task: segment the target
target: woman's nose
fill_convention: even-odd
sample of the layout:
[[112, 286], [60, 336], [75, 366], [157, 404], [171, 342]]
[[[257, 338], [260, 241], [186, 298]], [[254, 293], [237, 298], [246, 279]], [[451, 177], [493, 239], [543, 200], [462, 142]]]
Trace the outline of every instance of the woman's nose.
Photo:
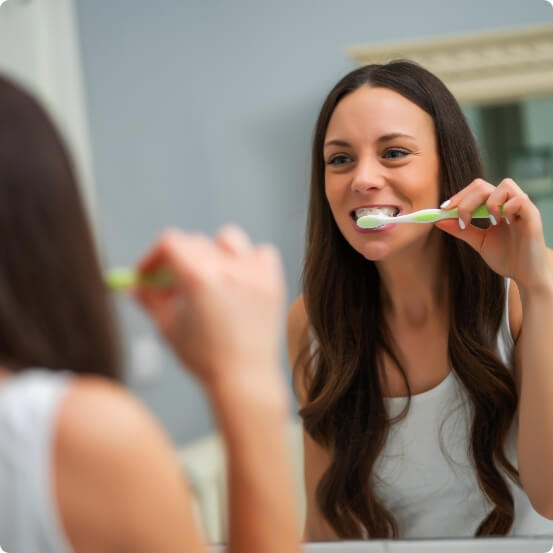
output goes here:
[[381, 166], [375, 159], [366, 159], [362, 160], [359, 160], [356, 166], [352, 177], [351, 190], [355, 192], [365, 192], [371, 189], [377, 189], [382, 187], [385, 183], [385, 176]]

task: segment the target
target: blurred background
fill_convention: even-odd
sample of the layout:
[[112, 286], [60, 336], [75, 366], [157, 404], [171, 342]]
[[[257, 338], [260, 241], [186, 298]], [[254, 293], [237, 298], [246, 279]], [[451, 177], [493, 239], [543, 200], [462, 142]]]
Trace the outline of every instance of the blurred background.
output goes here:
[[[106, 267], [133, 265], [162, 229], [170, 225], [212, 234], [225, 222], [239, 223], [257, 241], [273, 241], [282, 252], [287, 278], [289, 304], [298, 295], [302, 261], [310, 163], [310, 142], [317, 113], [327, 92], [341, 76], [357, 66], [350, 47], [422, 40], [439, 40], [458, 35], [511, 30], [553, 24], [553, 7], [544, 0], [398, 0], [390, 2], [371, 0], [156, 0], [8, 0], [0, 8], [0, 68], [36, 92], [50, 108], [69, 141], [77, 161], [83, 189]], [[553, 245], [553, 86], [539, 92], [494, 100], [464, 102], [464, 109], [484, 153], [488, 175], [493, 182], [510, 175], [525, 185], [542, 212], [548, 245]], [[213, 431], [213, 423], [199, 387], [178, 366], [138, 308], [124, 297], [117, 297], [126, 355], [126, 383], [157, 415], [178, 447]], [[282, 364], [289, 380], [289, 370], [283, 342]]]

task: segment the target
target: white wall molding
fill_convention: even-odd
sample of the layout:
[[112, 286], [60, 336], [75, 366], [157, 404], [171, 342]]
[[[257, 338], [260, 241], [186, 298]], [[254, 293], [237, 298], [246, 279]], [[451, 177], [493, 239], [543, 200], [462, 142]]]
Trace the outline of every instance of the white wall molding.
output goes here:
[[351, 47], [347, 52], [360, 64], [381, 63], [400, 58], [407, 58], [418, 62], [441, 78], [461, 103], [485, 103], [553, 93], [553, 25], [546, 25], [500, 31], [493, 31], [467, 35], [447, 36], [423, 40]]

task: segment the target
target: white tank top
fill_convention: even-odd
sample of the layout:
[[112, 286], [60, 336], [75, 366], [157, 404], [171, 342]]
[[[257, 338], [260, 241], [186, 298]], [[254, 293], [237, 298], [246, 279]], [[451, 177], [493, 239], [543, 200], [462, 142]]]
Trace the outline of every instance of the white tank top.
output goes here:
[[[473, 404], [453, 369], [442, 382], [428, 391], [411, 396], [411, 403], [406, 417], [392, 426], [385, 446], [374, 466], [375, 492], [395, 517], [398, 524], [400, 539], [450, 538], [473, 537], [479, 525], [492, 508], [483, 495], [478, 485], [475, 468], [469, 454]], [[539, 515], [532, 507], [526, 493], [506, 478], [514, 500], [515, 517], [509, 536], [553, 535], [553, 522]], [[508, 368], [513, 371], [514, 344], [509, 324], [508, 305], [509, 282], [506, 278], [506, 301], [502, 320], [497, 337], [497, 353]], [[516, 452], [517, 420], [516, 415], [505, 444], [505, 452], [511, 463], [518, 469]], [[398, 415], [406, 404], [406, 397], [383, 398], [390, 417]], [[310, 328], [311, 353], [316, 355], [316, 340]]]
[[[468, 452], [470, 447], [470, 425], [472, 421], [472, 406], [467, 393], [455, 372], [451, 371], [439, 385], [428, 391], [412, 396], [408, 414], [403, 420], [392, 426], [387, 442], [375, 466], [375, 491], [396, 518], [401, 538], [469, 537], [474, 535], [480, 523], [492, 509], [477, 484], [476, 470]], [[515, 519], [509, 535], [553, 535], [553, 522], [540, 516], [532, 507], [526, 493], [507, 478], [514, 501]], [[509, 326], [508, 295], [509, 280], [507, 284], [507, 298], [502, 321], [497, 338], [497, 351], [502, 361], [512, 372], [514, 344]], [[512, 464], [517, 467], [516, 445], [517, 435], [517, 416], [514, 421], [505, 444], [505, 451]], [[384, 398], [389, 415], [394, 416], [400, 413], [407, 398]]]
[[32, 369], [17, 374], [3, 381], [0, 387], [0, 547], [8, 553], [72, 553], [72, 549], [63, 531], [58, 511], [53, 480], [53, 443], [55, 434], [56, 414], [71, 377], [67, 372], [58, 373]]

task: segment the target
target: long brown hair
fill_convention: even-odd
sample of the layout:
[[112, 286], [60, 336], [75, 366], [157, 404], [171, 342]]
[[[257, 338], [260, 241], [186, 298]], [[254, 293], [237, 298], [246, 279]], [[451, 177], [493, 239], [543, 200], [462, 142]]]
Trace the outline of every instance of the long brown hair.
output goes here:
[[119, 350], [109, 297], [103, 282], [94, 243], [69, 157], [58, 132], [40, 105], [26, 92], [6, 79], [0, 78], [0, 364], [14, 372], [34, 367], [100, 374], [115, 378], [119, 376]]
[[[399, 60], [385, 65], [370, 65], [354, 70], [337, 83], [324, 102], [315, 127], [312, 155], [312, 173], [303, 282], [304, 299], [310, 325], [316, 339], [316, 351], [303, 353], [295, 364], [295, 379], [302, 378], [307, 390], [307, 401], [300, 411], [305, 429], [313, 439], [331, 452], [331, 464], [317, 486], [316, 499], [320, 510], [340, 537], [359, 538], [366, 534], [371, 538], [398, 537], [398, 522], [374, 492], [373, 467], [386, 442], [391, 424], [385, 408], [379, 375], [380, 357], [387, 352], [401, 370], [410, 397], [410, 388], [391, 335], [383, 318], [379, 274], [374, 263], [367, 260], [350, 246], [337, 227], [324, 194], [324, 176], [323, 143], [329, 121], [335, 108], [343, 97], [362, 86], [383, 87], [396, 91], [419, 106], [433, 118], [440, 164], [441, 200], [445, 200], [483, 173], [476, 144], [457, 102], [442, 82], [428, 71], [411, 62]], [[513, 499], [501, 468], [518, 484], [518, 474], [505, 455], [503, 445], [517, 406], [517, 396], [513, 378], [496, 353], [496, 339], [505, 303], [504, 279], [492, 271], [472, 248], [463, 242], [443, 233], [445, 262], [449, 285], [449, 314], [448, 356], [473, 405], [470, 452], [475, 464], [479, 486], [494, 507], [477, 528], [476, 535], [504, 535], [510, 530], [514, 516]]]

